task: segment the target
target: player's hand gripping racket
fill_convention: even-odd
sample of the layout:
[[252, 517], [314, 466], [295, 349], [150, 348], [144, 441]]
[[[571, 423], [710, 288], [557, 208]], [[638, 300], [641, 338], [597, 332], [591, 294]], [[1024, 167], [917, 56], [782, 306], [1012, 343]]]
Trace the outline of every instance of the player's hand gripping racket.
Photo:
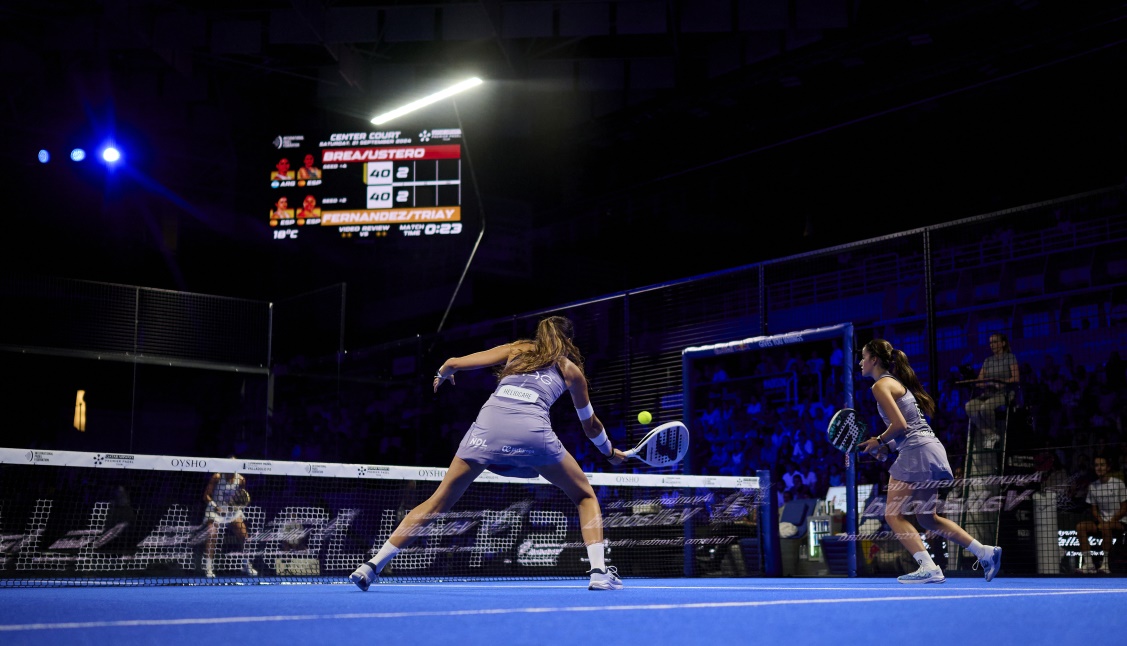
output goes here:
[[635, 447], [622, 453], [627, 457], [634, 457], [651, 466], [660, 467], [673, 465], [679, 462], [687, 453], [689, 446], [689, 435], [687, 427], [681, 422], [674, 421], [665, 423], [649, 431]]
[[[865, 440], [868, 433], [867, 425], [860, 418], [854, 409], [848, 408], [843, 408], [834, 415], [827, 428], [827, 436], [831, 444], [840, 451], [848, 455], [854, 453], [857, 449], [858, 444]], [[876, 458], [883, 462], [888, 458], [886, 454], [878, 452]]]

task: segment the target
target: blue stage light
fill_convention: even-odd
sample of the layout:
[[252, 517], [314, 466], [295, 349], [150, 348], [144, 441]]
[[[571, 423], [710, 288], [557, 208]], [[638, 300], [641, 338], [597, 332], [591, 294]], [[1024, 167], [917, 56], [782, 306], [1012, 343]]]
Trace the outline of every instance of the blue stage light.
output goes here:
[[41, 149], [38, 153], [37, 157], [40, 163], [48, 163], [50, 160], [50, 153], [45, 149]]
[[71, 151], [70, 156], [71, 159], [76, 162], [79, 162], [85, 159], [87, 153], [81, 148], [76, 148]]
[[115, 162], [119, 160], [121, 156], [120, 152], [114, 147], [111, 146], [104, 149], [102, 153], [102, 157], [104, 161], [111, 163]]

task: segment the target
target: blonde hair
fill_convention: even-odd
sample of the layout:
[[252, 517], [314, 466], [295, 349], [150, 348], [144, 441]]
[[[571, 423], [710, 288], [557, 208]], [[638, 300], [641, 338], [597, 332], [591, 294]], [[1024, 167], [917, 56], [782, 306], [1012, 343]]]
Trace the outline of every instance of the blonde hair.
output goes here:
[[539, 321], [534, 339], [521, 339], [513, 342], [513, 345], [532, 343], [532, 349], [521, 351], [497, 372], [498, 379], [509, 375], [526, 373], [555, 364], [565, 358], [569, 359], [583, 370], [583, 359], [581, 353], [571, 340], [574, 328], [570, 320], [561, 316], [551, 316]]

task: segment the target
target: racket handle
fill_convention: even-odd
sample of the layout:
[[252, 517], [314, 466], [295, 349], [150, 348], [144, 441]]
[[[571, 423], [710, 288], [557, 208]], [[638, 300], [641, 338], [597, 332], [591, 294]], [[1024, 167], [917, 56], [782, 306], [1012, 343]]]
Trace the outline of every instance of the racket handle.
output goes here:
[[626, 458], [634, 457], [638, 454], [636, 449], [628, 449], [630, 450], [623, 451], [623, 453]]

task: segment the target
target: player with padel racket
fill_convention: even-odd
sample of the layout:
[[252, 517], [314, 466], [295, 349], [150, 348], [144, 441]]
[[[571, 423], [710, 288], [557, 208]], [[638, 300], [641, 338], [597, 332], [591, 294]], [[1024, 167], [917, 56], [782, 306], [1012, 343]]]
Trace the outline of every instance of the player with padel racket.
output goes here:
[[573, 323], [565, 317], [551, 316], [539, 321], [534, 339], [522, 339], [479, 352], [445, 360], [432, 380], [435, 393], [446, 380], [454, 385], [454, 374], [461, 371], [495, 366], [499, 382], [463, 438], [447, 472], [434, 494], [410, 511], [373, 558], [359, 566], [348, 578], [365, 591], [395, 555], [421, 535], [420, 529], [451, 509], [470, 485], [486, 468], [506, 477], [542, 477], [560, 488], [577, 505], [582, 537], [589, 557], [589, 590], [617, 590], [624, 587], [615, 567], [605, 564], [601, 508], [592, 486], [572, 455], [564, 447], [553, 430], [549, 413], [552, 404], [567, 391], [587, 438], [615, 465], [621, 464], [627, 455], [613, 448], [601, 421], [595, 414], [590, 399], [580, 351], [572, 342]]
[[[890, 469], [885, 519], [901, 543], [914, 557], [919, 565], [917, 571], [897, 577], [900, 583], [942, 583], [946, 579], [925, 548], [917, 530], [901, 511], [915, 498], [926, 501], [936, 494], [937, 487], [928, 485], [937, 481], [951, 481], [954, 477], [945, 451], [924, 415], [935, 414], [935, 402], [923, 387], [903, 351], [894, 348], [886, 339], [874, 339], [863, 346], [860, 364], [862, 376], [875, 380], [872, 389], [878, 411], [886, 427], [883, 431], [858, 443], [856, 449], [865, 453], [896, 449], [898, 454]], [[921, 504], [914, 515], [922, 527], [970, 550], [978, 559], [974, 567], [982, 566], [986, 581], [991, 581], [1000, 569], [1002, 551], [1000, 547], [983, 545], [955, 523], [936, 514], [934, 504]]]

